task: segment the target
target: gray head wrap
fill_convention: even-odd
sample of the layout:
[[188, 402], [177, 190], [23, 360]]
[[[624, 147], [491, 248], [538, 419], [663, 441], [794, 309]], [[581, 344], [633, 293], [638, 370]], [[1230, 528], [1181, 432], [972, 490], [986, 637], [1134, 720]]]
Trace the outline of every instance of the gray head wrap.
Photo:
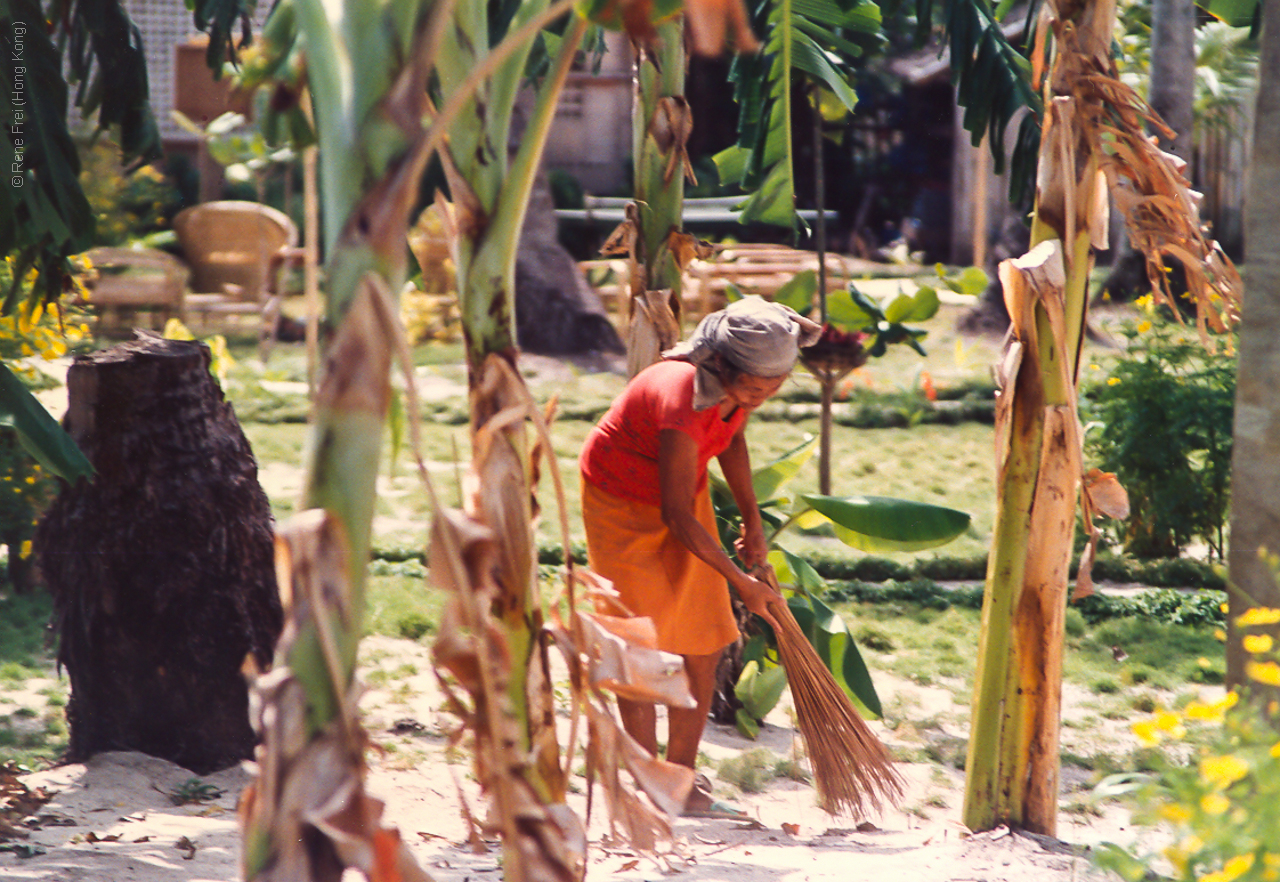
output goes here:
[[717, 356], [744, 373], [755, 376], [776, 377], [788, 374], [797, 360], [800, 347], [811, 345], [821, 334], [821, 326], [783, 305], [767, 301], [758, 296], [748, 296], [704, 317], [689, 338], [663, 353], [663, 358], [690, 362], [698, 368], [695, 380], [694, 408], [701, 411], [722, 400], [725, 394], [722, 380], [708, 367]]

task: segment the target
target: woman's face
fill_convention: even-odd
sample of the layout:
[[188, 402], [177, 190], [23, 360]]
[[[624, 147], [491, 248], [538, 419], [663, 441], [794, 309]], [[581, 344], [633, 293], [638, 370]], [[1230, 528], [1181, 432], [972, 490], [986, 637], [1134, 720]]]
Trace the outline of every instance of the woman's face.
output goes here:
[[762, 377], [745, 374], [740, 374], [733, 382], [725, 386], [726, 400], [733, 405], [747, 411], [753, 411], [779, 390], [788, 375], [773, 377]]

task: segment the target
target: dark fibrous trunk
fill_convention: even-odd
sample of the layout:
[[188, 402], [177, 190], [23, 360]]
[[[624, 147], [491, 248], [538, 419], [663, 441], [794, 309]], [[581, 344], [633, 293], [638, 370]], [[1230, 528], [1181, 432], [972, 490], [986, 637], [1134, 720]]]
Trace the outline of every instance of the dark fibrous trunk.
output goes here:
[[69, 407], [65, 426], [97, 470], [94, 479], [64, 488], [38, 527], [35, 544], [42, 573], [54, 597], [59, 662], [70, 674], [70, 759], [83, 759], [99, 751], [129, 749], [168, 759], [200, 774], [250, 758], [255, 740], [249, 721], [247, 686], [241, 671], [248, 659], [265, 669], [281, 626], [281, 608], [274, 576], [271, 515], [267, 497], [257, 481], [257, 464], [231, 408], [209, 372], [210, 355], [203, 343], [140, 338], [76, 360], [68, 375]]

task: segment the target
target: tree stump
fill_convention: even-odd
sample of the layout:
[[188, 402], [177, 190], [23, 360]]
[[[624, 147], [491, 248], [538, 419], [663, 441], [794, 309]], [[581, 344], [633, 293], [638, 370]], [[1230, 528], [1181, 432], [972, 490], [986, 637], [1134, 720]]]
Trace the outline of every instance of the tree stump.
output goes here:
[[283, 621], [274, 572], [272, 522], [268, 500], [257, 480], [257, 463], [231, 408], [209, 371], [210, 353], [204, 344], [139, 334], [139, 338], [75, 360], [68, 374], [69, 409], [64, 424], [96, 470], [95, 478], [64, 488], [39, 525], [34, 543], [43, 575], [54, 597], [59, 663], [67, 668], [72, 689], [67, 711], [72, 761], [106, 750], [136, 750], [172, 761], [201, 775], [251, 757], [256, 739], [249, 722], [247, 685], [241, 670], [248, 657], [265, 670]]

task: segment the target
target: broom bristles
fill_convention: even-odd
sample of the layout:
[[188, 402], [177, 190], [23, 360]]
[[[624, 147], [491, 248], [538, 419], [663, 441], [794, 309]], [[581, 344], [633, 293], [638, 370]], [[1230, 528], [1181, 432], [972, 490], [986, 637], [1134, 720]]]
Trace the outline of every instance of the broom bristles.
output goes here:
[[[815, 651], [785, 602], [770, 604], [781, 659], [793, 697], [799, 730], [808, 750], [821, 809], [832, 815], [844, 814], [857, 819], [896, 803], [902, 798], [904, 783], [887, 750], [871, 730]], [[776, 590], [778, 586], [771, 570], [766, 577]]]

